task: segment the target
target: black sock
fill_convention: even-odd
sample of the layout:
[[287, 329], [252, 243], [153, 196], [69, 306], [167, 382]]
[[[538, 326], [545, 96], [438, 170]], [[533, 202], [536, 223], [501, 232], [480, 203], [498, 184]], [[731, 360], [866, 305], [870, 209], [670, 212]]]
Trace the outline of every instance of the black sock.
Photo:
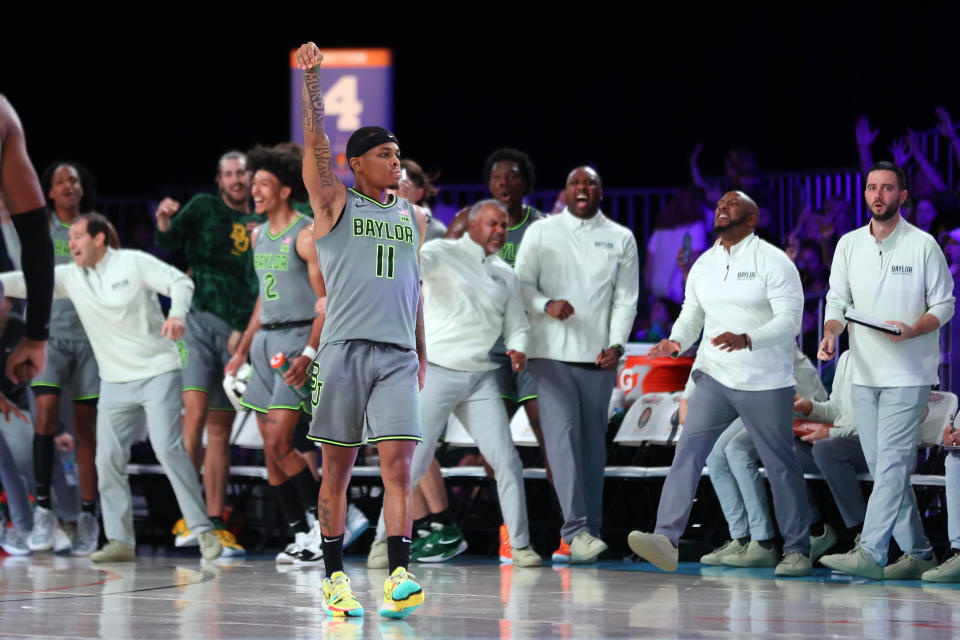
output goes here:
[[768, 550], [773, 548], [773, 542], [772, 538], [767, 540], [761, 540], [757, 541], [760, 546], [765, 549]]
[[282, 514], [290, 529], [292, 534], [309, 531], [303, 511], [300, 504], [296, 490], [289, 481], [278, 485], [272, 486], [277, 501], [280, 506]]
[[410, 555], [411, 539], [405, 536], [387, 536], [389, 571], [391, 575], [395, 569], [399, 567], [405, 568], [409, 565]]
[[435, 522], [444, 526], [448, 526], [453, 524], [452, 520], [449, 513], [449, 507], [440, 512], [433, 514], [429, 515], [430, 521]]
[[750, 543], [750, 536], [746, 536], [741, 538], [737, 538], [737, 542], [744, 546]]
[[331, 576], [338, 571], [343, 571], [343, 553], [344, 533], [334, 537], [322, 536], [321, 544], [323, 553], [323, 559], [327, 578]]
[[825, 533], [824, 523], [821, 521], [819, 521], [810, 525], [810, 535], [816, 537], [824, 535]]
[[209, 518], [214, 526], [215, 530], [220, 530], [225, 529], [225, 524], [222, 516], [210, 516]]
[[81, 506], [81, 511], [96, 516], [97, 514], [97, 500], [89, 501], [83, 500]]
[[318, 500], [319, 485], [312, 475], [309, 468], [305, 467], [301, 472], [289, 478], [291, 485], [295, 487], [301, 503], [303, 512], [310, 509], [317, 510]]
[[33, 439], [33, 460], [35, 475], [35, 497], [37, 505], [47, 509], [51, 509], [50, 494], [50, 486], [52, 479], [55, 454], [54, 449], [54, 435], [43, 435], [35, 433]]

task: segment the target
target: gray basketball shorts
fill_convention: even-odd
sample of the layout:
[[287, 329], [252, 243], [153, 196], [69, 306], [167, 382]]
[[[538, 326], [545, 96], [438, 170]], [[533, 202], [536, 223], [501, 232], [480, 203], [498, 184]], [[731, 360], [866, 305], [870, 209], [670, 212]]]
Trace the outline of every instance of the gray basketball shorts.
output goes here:
[[261, 328], [256, 334], [251, 345], [250, 357], [253, 373], [241, 400], [242, 405], [260, 413], [265, 413], [272, 409], [302, 410], [309, 413], [311, 409], [309, 400], [310, 378], [310, 367], [307, 371], [308, 377], [304, 386], [306, 398], [300, 396], [284, 382], [282, 375], [270, 366], [270, 360], [277, 353], [284, 353], [288, 362], [299, 356], [306, 345], [311, 331], [311, 325], [283, 327], [271, 330]]
[[517, 404], [522, 404], [537, 397], [536, 381], [527, 369], [517, 372], [513, 370], [512, 364], [509, 356], [504, 353], [491, 352], [489, 356], [492, 362], [496, 363], [498, 367], [494, 372], [501, 396]]
[[61, 394], [66, 389], [70, 390], [72, 401], [94, 400], [99, 397], [100, 382], [98, 368], [89, 340], [70, 340], [50, 338], [47, 343], [47, 358], [45, 367], [34, 379], [31, 384], [36, 393], [52, 392]]
[[232, 328], [215, 314], [206, 311], [192, 310], [187, 315], [185, 323], [186, 328], [182, 341], [178, 342], [181, 356], [183, 387], [183, 391], [201, 391], [208, 395], [208, 409], [234, 411], [226, 396], [222, 385], [224, 368], [230, 358], [227, 348], [227, 344]]
[[415, 351], [394, 345], [363, 340], [348, 341], [323, 344], [311, 368], [311, 382], [313, 414], [309, 438], [322, 443], [351, 447], [360, 446], [363, 442], [364, 414], [369, 428], [367, 443], [391, 440], [421, 440], [420, 396], [418, 386], [418, 357]]

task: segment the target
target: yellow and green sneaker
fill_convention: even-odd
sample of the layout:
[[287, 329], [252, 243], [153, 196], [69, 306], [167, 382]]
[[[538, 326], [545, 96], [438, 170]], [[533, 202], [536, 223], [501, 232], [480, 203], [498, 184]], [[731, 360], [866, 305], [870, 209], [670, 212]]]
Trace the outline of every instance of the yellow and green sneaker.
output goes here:
[[363, 616], [363, 608], [352, 591], [350, 580], [343, 571], [337, 571], [331, 576], [323, 579], [322, 586], [323, 597], [322, 602], [322, 609], [331, 617], [358, 617]]
[[413, 580], [414, 576], [408, 573], [404, 567], [397, 567], [385, 582], [383, 603], [380, 609], [380, 615], [384, 617], [401, 619], [406, 617], [424, 602], [424, 594], [420, 585]]

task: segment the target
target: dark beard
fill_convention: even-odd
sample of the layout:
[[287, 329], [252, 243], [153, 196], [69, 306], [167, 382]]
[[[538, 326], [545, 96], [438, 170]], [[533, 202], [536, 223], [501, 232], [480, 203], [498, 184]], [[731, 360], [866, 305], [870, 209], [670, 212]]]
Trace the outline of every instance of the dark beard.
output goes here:
[[220, 189], [220, 194], [222, 198], [235, 206], [242, 207], [249, 201], [249, 193], [246, 198], [240, 200], [236, 200], [233, 196], [224, 189]]
[[879, 214], [874, 213], [871, 207], [871, 218], [879, 222], [885, 222], [889, 220], [898, 213], [900, 206], [898, 202], [889, 206], [881, 213]]
[[748, 216], [744, 216], [739, 219], [729, 221], [726, 226], [720, 227], [715, 224], [713, 230], [713, 235], [718, 236], [723, 233], [727, 232], [736, 228], [747, 224]]

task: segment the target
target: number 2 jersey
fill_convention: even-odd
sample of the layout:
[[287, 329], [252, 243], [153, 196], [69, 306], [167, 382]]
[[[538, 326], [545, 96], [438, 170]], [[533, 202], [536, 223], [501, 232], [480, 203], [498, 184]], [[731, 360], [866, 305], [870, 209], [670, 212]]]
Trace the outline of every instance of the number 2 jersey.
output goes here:
[[322, 344], [356, 340], [365, 340], [392, 344], [412, 350], [416, 348], [415, 332], [420, 290], [418, 254], [420, 231], [412, 206], [405, 200], [391, 196], [388, 204], [383, 204], [352, 189], [348, 189], [346, 204], [340, 218], [330, 233], [315, 242], [327, 293], [327, 306], [325, 323], [321, 339]]
[[269, 221], [258, 228], [254, 248], [254, 267], [259, 280], [260, 310], [259, 318], [262, 325], [277, 324], [312, 320], [316, 314], [314, 310], [317, 296], [310, 283], [307, 263], [297, 254], [296, 239], [301, 230], [314, 221], [310, 218], [299, 213], [288, 227], [275, 235], [270, 234]]

